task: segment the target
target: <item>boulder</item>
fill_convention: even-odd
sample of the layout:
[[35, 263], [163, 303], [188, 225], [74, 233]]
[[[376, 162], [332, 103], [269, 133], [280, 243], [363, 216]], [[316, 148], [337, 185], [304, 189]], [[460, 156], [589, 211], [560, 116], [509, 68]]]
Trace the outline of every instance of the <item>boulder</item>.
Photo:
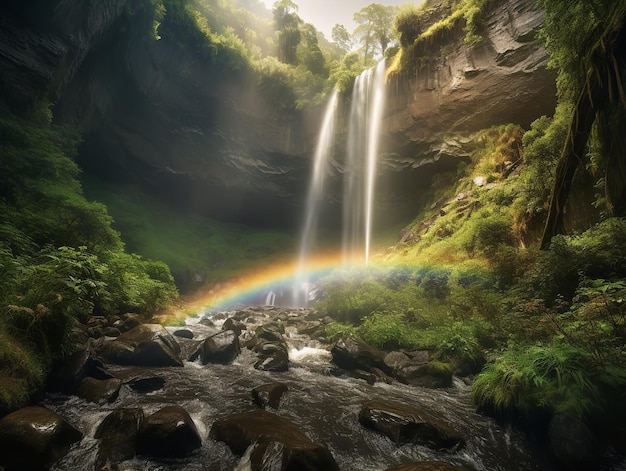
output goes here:
[[375, 400], [364, 403], [359, 414], [359, 421], [362, 425], [385, 435], [397, 444], [412, 443], [424, 445], [434, 449], [450, 449], [464, 446], [466, 440], [460, 433], [445, 423], [414, 407], [385, 400]]
[[160, 457], [181, 457], [189, 454], [201, 446], [201, 439], [194, 423], [187, 411], [178, 406], [166, 406], [145, 418], [139, 432], [137, 442], [137, 453]]
[[180, 357], [180, 347], [164, 327], [158, 324], [141, 324], [120, 335], [117, 339], [103, 343], [99, 350], [99, 354], [107, 361], [118, 364], [127, 365], [163, 367], [168, 366], [184, 366]]
[[139, 393], [147, 393], [155, 391], [163, 388], [166, 382], [164, 378], [156, 376], [152, 376], [153, 377], [134, 378], [126, 383], [131, 389]]
[[268, 384], [257, 387], [252, 390], [252, 396], [253, 402], [263, 409], [269, 407], [273, 409], [278, 409], [282, 398], [288, 389], [287, 384], [277, 382]]
[[233, 362], [240, 352], [240, 348], [238, 336], [236, 332], [232, 330], [225, 330], [213, 335], [205, 340], [202, 345], [200, 355], [202, 364], [212, 363], [228, 364]]
[[0, 467], [4, 467], [5, 471], [19, 471], [31, 469], [45, 469], [52, 463], [64, 456], [72, 444], [82, 440], [83, 434], [54, 412], [42, 407], [27, 407], [18, 410], [0, 419], [0, 443], [3, 451], [0, 455]]
[[257, 362], [255, 363], [254, 368], [265, 371], [282, 372], [289, 370], [289, 360], [287, 344], [282, 340], [280, 341], [262, 341], [256, 345], [253, 350], [257, 353], [259, 358]]
[[431, 361], [425, 364], [416, 364], [412, 362], [405, 366], [397, 369], [394, 374], [397, 379], [402, 382], [409, 385], [430, 388], [443, 388], [452, 386], [453, 368], [449, 364], [436, 361]]
[[390, 369], [384, 362], [385, 353], [368, 345], [364, 342], [351, 336], [337, 340], [331, 351], [333, 362], [340, 367], [349, 370], [355, 370], [359, 369], [369, 372], [373, 366], [387, 373], [391, 373]]
[[587, 470], [593, 468], [599, 457], [600, 446], [597, 440], [590, 430], [581, 420], [574, 417], [563, 415], [556, 415], [549, 421], [548, 428], [549, 449], [552, 454], [565, 469], [572, 470]]
[[223, 324], [222, 329], [225, 330], [233, 330], [238, 335], [240, 335], [243, 330], [246, 330], [246, 325], [242, 322], [233, 318], [227, 318]]
[[245, 454], [249, 447], [253, 447], [250, 451], [250, 465], [252, 470], [285, 470], [334, 471], [340, 469], [328, 449], [323, 445], [314, 443], [293, 423], [274, 414], [260, 410], [251, 412], [233, 415], [217, 420], [213, 425], [210, 432], [210, 438], [226, 443], [233, 453], [241, 456]]
[[105, 417], [96, 430], [94, 437], [100, 440], [96, 461], [95, 469], [99, 470], [108, 466], [108, 469], [115, 469], [116, 465], [121, 462], [127, 460], [132, 459], [135, 453], [135, 449], [139, 430], [144, 420], [144, 414], [142, 409], [138, 408], [126, 408], [115, 410]]
[[77, 396], [82, 398], [88, 401], [101, 404], [106, 403], [112, 403], [118, 398], [122, 383], [121, 379], [115, 378], [101, 380], [90, 377], [83, 378], [83, 380], [77, 390]]
[[80, 383], [86, 376], [89, 369], [89, 360], [90, 356], [87, 349], [75, 352], [54, 368], [47, 382], [47, 386], [50, 391], [62, 392], [70, 394], [74, 392]]
[[194, 335], [192, 331], [189, 329], [179, 329], [175, 331], [174, 330], [173, 336], [188, 339], [193, 339]]
[[445, 462], [439, 461], [426, 461], [424, 462], [407, 463], [388, 468], [384, 471], [471, 471], [467, 468], [458, 466]]

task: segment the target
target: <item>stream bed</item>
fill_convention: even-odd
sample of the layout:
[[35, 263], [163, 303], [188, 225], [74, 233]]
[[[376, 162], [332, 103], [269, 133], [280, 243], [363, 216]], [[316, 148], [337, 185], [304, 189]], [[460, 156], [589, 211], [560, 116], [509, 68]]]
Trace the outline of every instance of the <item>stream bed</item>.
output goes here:
[[[256, 354], [245, 348], [232, 364], [224, 365], [185, 361], [183, 367], [144, 367], [107, 365], [111, 373], [126, 382], [136, 378], [160, 377], [166, 381], [162, 389], [148, 393], [139, 393], [124, 385], [115, 403], [103, 405], [88, 402], [75, 396], [49, 395], [42, 404], [55, 411], [83, 432], [86, 437], [52, 468], [58, 470], [93, 470], [99, 441], [94, 438], [95, 429], [111, 411], [118, 408], [142, 408], [147, 415], [167, 405], [180, 405], [189, 412], [202, 438], [202, 447], [183, 459], [159, 460], [150, 457], [136, 457], [119, 465], [119, 470], [244, 470], [249, 468], [223, 444], [208, 437], [213, 421], [226, 416], [258, 409], [252, 401], [251, 390], [261, 385], [278, 381], [287, 385], [288, 389], [278, 409], [271, 411], [293, 422], [312, 440], [327, 446], [342, 471], [381, 471], [398, 464], [419, 461], [444, 461], [476, 471], [550, 471], [555, 469], [541, 450], [527, 440], [523, 434], [497, 424], [491, 419], [476, 413], [471, 400], [471, 386], [456, 378], [452, 387], [444, 389], [428, 389], [401, 384], [378, 382], [372, 385], [362, 380], [346, 376], [335, 376], [328, 346], [297, 333], [295, 329], [287, 328], [285, 336], [289, 349], [290, 369], [283, 373], [255, 370]], [[363, 403], [373, 399], [383, 399], [417, 406], [450, 425], [466, 437], [466, 446], [454, 451], [437, 451], [424, 446], [412, 444], [397, 445], [385, 436], [364, 427], [359, 423], [358, 414]], [[203, 339], [211, 330], [190, 318], [187, 328], [194, 333], [194, 338]]]

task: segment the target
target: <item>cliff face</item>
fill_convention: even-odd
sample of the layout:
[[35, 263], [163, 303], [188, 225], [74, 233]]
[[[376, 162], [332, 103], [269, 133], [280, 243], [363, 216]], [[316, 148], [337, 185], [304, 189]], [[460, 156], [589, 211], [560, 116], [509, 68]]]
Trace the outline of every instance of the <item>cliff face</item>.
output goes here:
[[[145, 41], [147, 14], [140, 0], [65, 1], [45, 8], [36, 5], [36, 0], [27, 0], [18, 6], [0, 6], [0, 93], [11, 106], [20, 110], [46, 94], [55, 103], [54, 114], [58, 121], [79, 124], [85, 136], [78, 161], [85, 170], [116, 181], [138, 182], [170, 202], [216, 217], [255, 224], [298, 225], [320, 118], [320, 109], [307, 113], [282, 110], [262, 96], [254, 72], [221, 72], [172, 35], [161, 40]], [[541, 13], [533, 9], [534, 0], [504, 0], [495, 3], [486, 18], [482, 42], [470, 48], [463, 43], [464, 31], [452, 32], [432, 43], [427, 58], [414, 58], [424, 66], [390, 80], [388, 105], [381, 151], [378, 200], [383, 213], [411, 217], [420, 193], [435, 173], [451, 168], [468, 153], [463, 144], [473, 131], [509, 121], [527, 126], [535, 117], [553, 112], [555, 101], [554, 75], [546, 70], [547, 54], [533, 39], [542, 21]]]
[[385, 143], [382, 161], [383, 182], [387, 181], [387, 187], [400, 188], [405, 198], [418, 197], [434, 173], [451, 168], [469, 155], [466, 143], [473, 132], [499, 124], [516, 123], [527, 129], [533, 120], [542, 115], [552, 115], [556, 104], [555, 74], [547, 68], [548, 57], [544, 47], [536, 42], [536, 35], [543, 22], [543, 13], [536, 9], [532, 0], [507, 0], [493, 3], [487, 13], [482, 31], [483, 40], [475, 46], [468, 46], [463, 42], [465, 31], [459, 30], [450, 32], [432, 42], [424, 56], [412, 58], [420, 66], [391, 78], [385, 128]]

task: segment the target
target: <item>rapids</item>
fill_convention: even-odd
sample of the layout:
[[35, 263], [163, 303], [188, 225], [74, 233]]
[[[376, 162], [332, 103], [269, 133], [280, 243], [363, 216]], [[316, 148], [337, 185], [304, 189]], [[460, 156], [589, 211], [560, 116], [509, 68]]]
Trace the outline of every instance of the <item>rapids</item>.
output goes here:
[[[180, 405], [190, 413], [203, 440], [202, 447], [188, 458], [162, 461], [145, 457], [137, 457], [120, 465], [120, 470], [222, 470], [245, 469], [245, 461], [233, 455], [225, 445], [207, 437], [212, 424], [218, 418], [255, 409], [251, 399], [251, 390], [262, 384], [279, 381], [288, 385], [288, 391], [276, 413], [292, 421], [314, 441], [326, 444], [343, 471], [379, 471], [398, 464], [411, 461], [440, 460], [479, 471], [549, 471], [553, 469], [544, 455], [518, 432], [499, 426], [492, 420], [476, 413], [471, 401], [471, 387], [458, 380], [447, 390], [433, 390], [407, 386], [399, 383], [369, 385], [365, 381], [338, 375], [338, 369], [332, 365], [328, 346], [297, 333], [294, 327], [287, 327], [285, 336], [290, 350], [290, 370], [284, 373], [272, 373], [253, 369], [257, 356], [245, 347], [232, 365], [221, 365], [186, 361], [183, 368], [162, 368], [109, 366], [110, 371], [125, 382], [140, 377], [162, 377], [167, 381], [163, 388], [152, 393], [140, 394], [125, 386], [114, 404], [102, 406], [72, 396], [48, 395], [43, 405], [56, 411], [85, 434], [85, 439], [52, 468], [58, 470], [93, 470], [98, 444], [93, 434], [101, 421], [115, 408], [141, 407], [147, 415], [166, 405]], [[455, 452], [436, 451], [426, 447], [410, 444], [398, 446], [387, 438], [360, 425], [358, 415], [362, 403], [377, 397], [408, 404], [418, 405], [463, 433], [468, 441], [465, 447]], [[212, 329], [198, 323], [198, 319], [188, 319], [187, 327], [201, 340]], [[255, 310], [267, 319], [279, 308], [265, 307]], [[216, 329], [224, 321], [215, 321]], [[300, 316], [307, 311], [297, 310]]]

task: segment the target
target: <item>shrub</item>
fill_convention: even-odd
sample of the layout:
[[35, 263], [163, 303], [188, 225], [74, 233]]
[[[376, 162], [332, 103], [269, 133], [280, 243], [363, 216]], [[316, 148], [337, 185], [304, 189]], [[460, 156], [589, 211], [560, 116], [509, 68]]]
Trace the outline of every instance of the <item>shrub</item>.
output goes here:
[[524, 422], [531, 421], [553, 413], [568, 414], [581, 418], [594, 411], [599, 406], [600, 396], [596, 381], [598, 374], [591, 357], [585, 350], [565, 344], [554, 343], [548, 346], [537, 345], [526, 348], [511, 347], [506, 351], [493, 363], [487, 365], [476, 379], [473, 386], [473, 399], [480, 409], [501, 419]]

